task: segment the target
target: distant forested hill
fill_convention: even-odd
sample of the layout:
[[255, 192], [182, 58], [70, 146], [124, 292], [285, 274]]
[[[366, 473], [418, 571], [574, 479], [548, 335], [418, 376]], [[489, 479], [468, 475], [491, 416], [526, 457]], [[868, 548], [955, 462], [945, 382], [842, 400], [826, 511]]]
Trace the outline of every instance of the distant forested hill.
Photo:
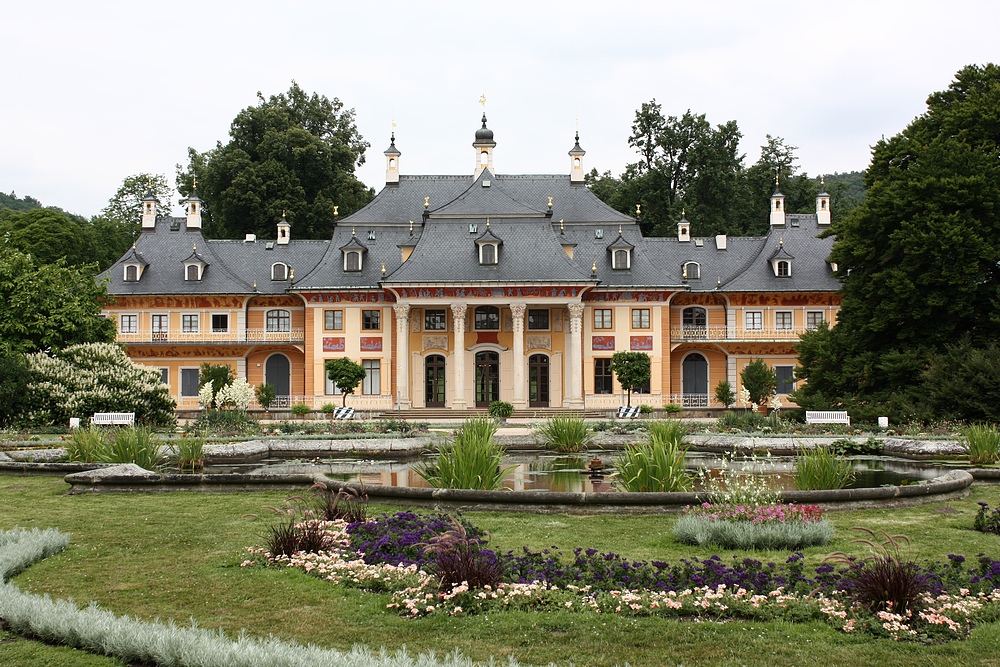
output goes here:
[[26, 211], [37, 208], [41, 208], [42, 204], [35, 198], [28, 196], [19, 199], [13, 191], [10, 195], [0, 192], [0, 208], [4, 208], [19, 211]]

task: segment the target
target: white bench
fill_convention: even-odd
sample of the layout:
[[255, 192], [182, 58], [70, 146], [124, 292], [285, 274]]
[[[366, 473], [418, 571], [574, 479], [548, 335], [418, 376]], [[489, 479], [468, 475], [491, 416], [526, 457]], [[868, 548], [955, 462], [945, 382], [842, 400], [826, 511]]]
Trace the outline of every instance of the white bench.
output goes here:
[[623, 419], [633, 419], [639, 415], [640, 411], [640, 406], [622, 406], [618, 408], [617, 414], [618, 418]]
[[135, 412], [121, 412], [117, 413], [96, 413], [92, 416], [91, 425], [134, 425], [135, 417]]
[[832, 424], [843, 424], [850, 425], [850, 417], [846, 411], [806, 411], [806, 424], [819, 424], [823, 423]]

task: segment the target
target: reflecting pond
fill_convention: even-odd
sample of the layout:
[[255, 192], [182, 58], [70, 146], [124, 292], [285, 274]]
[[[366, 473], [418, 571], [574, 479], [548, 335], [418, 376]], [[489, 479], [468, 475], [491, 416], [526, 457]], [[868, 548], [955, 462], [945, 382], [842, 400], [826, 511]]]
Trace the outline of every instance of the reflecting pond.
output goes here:
[[[578, 454], [556, 454], [545, 451], [508, 452], [504, 459], [503, 466], [514, 466], [504, 485], [513, 490], [544, 490], [570, 492], [599, 492], [614, 491], [614, 452], [594, 451]], [[220, 463], [206, 466], [205, 473], [264, 472], [272, 474], [322, 474], [334, 480], [362, 482], [367, 485], [379, 485], [399, 487], [425, 487], [429, 486], [414, 470], [418, 462], [414, 459], [398, 460], [388, 459], [370, 460], [354, 457], [332, 457], [311, 459], [268, 459], [254, 463], [234, 464]], [[760, 474], [771, 478], [775, 489], [794, 490], [794, 457], [783, 456], [747, 458], [738, 457], [727, 461], [715, 453], [689, 452], [686, 458], [686, 466], [692, 473], [704, 468], [708, 476], [719, 475], [725, 467], [729, 474]], [[852, 487], [857, 488], [904, 484], [932, 479], [948, 472], [948, 467], [900, 458], [867, 456], [863, 457], [848, 457], [854, 466], [856, 477]]]

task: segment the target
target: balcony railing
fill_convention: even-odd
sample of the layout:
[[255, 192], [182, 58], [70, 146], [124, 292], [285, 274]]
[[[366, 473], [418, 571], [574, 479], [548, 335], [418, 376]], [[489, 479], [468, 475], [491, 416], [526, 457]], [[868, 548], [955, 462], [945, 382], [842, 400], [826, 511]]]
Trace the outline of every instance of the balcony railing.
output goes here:
[[742, 342], [749, 341], [772, 342], [797, 341], [801, 334], [812, 329], [807, 327], [798, 326], [789, 328], [773, 328], [773, 327], [754, 329], [742, 327], [671, 327], [671, 341]]
[[265, 329], [253, 329], [225, 331], [188, 331], [173, 329], [165, 331], [138, 330], [131, 332], [118, 332], [117, 341], [123, 343], [186, 344], [203, 344], [207, 343], [222, 344], [258, 343], [269, 342], [303, 343], [305, 339], [304, 328], [285, 331], [269, 331]]

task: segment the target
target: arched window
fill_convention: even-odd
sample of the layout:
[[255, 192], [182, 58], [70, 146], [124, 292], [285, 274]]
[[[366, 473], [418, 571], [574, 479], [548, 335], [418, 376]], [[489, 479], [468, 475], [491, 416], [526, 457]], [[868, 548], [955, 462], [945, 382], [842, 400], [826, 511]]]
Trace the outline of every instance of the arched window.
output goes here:
[[629, 250], [625, 249], [617, 249], [613, 251], [613, 269], [619, 270], [628, 269], [630, 268], [630, 261]]
[[489, 161], [489, 156], [488, 152], [484, 150], [480, 155], [480, 164], [483, 166], [487, 166]]
[[191, 264], [186, 266], [185, 273], [185, 281], [199, 281], [201, 278], [200, 271], [200, 267], [196, 264]]
[[271, 279], [275, 281], [282, 281], [286, 280], [288, 275], [287, 266], [283, 263], [276, 263], [272, 265]]
[[700, 264], [692, 261], [684, 264], [682, 274], [684, 278], [691, 280], [696, 280], [700, 279]]
[[361, 271], [362, 266], [361, 255], [361, 251], [349, 251], [345, 253], [345, 271], [354, 272]]
[[705, 308], [699, 307], [687, 307], [682, 312], [682, 336], [685, 338], [705, 338], [707, 333], [707, 313]]
[[290, 331], [290, 314], [288, 310], [270, 310], [266, 312], [266, 331], [271, 332], [286, 332]]
[[490, 243], [482, 243], [480, 246], [480, 265], [493, 265], [497, 264], [497, 248], [496, 244]]
[[125, 266], [124, 275], [124, 281], [129, 282], [133, 282], [138, 281], [139, 277], [139, 266], [132, 264]]
[[786, 260], [779, 260], [776, 265], [776, 276], [790, 276], [790, 262]]
[[474, 316], [474, 320], [475, 330], [480, 331], [490, 330], [495, 331], [500, 329], [500, 312], [498, 307], [492, 306], [480, 306], [475, 309]]

